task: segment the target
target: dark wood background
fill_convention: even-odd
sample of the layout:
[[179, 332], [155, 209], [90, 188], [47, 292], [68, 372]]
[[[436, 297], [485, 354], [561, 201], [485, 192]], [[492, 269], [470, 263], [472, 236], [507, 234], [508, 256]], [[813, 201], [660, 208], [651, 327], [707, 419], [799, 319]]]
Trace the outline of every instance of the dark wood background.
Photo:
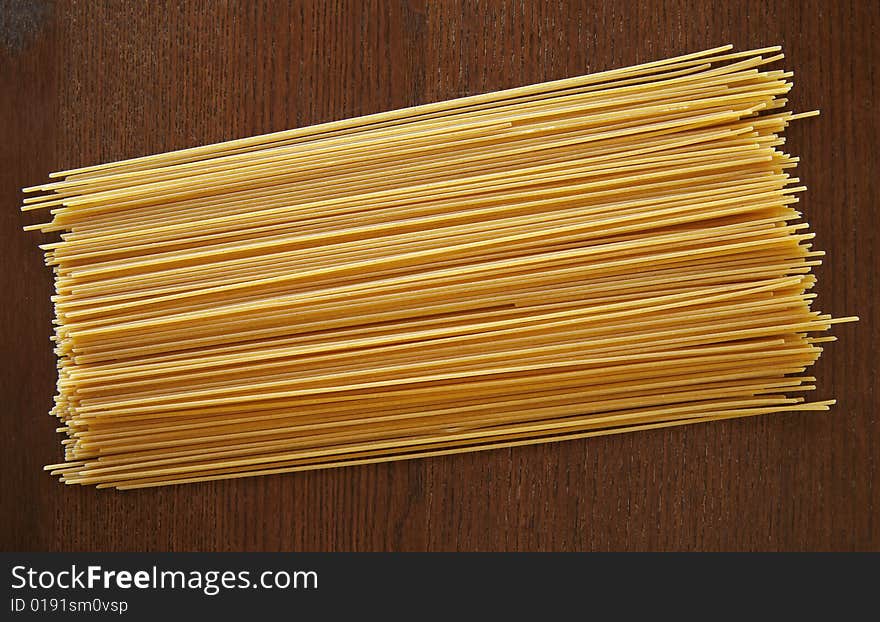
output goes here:
[[[878, 415], [878, 161], [878, 46], [880, 2], [859, 0], [805, 2], [527, 2], [157, 2], [125, 2], [0, 0], [0, 271], [2, 355], [0, 467], [0, 550], [880, 550], [880, 419]], [[829, 258], [819, 272], [820, 309], [837, 315], [860, 314], [862, 323], [841, 326], [816, 369], [820, 398], [838, 397], [839, 405], [829, 414], [789, 414], [566, 443], [392, 464], [121, 493], [60, 485], [40, 468], [60, 459], [56, 420], [47, 416], [56, 382], [50, 344], [50, 276], [36, 247], [40, 237], [20, 231], [35, 218], [18, 212], [21, 187], [41, 182], [52, 170], [162, 151], [621, 66], [729, 43], [742, 47], [783, 43], [796, 83], [791, 102], [796, 110], [822, 109], [822, 117], [797, 123], [788, 131], [789, 148], [804, 159], [798, 172], [811, 188], [801, 203]]]

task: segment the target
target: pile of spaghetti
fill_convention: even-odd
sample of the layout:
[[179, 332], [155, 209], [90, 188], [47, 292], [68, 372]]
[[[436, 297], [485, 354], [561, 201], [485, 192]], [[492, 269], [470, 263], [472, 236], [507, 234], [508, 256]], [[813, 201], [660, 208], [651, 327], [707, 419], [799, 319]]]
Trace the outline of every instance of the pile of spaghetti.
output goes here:
[[814, 378], [802, 375], [820, 354], [825, 332], [836, 320], [811, 309], [812, 268], [821, 256], [793, 205], [803, 188], [791, 171], [798, 160], [782, 151], [784, 127], [801, 115], [784, 112], [791, 74], [770, 65], [782, 58], [778, 47], [736, 53], [728, 46], [647, 64], [179, 151], [55, 173], [26, 200], [24, 210], [48, 209], [52, 221], [25, 228], [60, 233], [60, 240], [41, 246], [55, 276], [55, 339], [59, 379], [53, 414], [61, 419], [66, 462], [46, 467], [66, 482], [124, 489], [388, 461], [588, 437], [786, 411], [826, 410], [831, 402], [804, 402]]

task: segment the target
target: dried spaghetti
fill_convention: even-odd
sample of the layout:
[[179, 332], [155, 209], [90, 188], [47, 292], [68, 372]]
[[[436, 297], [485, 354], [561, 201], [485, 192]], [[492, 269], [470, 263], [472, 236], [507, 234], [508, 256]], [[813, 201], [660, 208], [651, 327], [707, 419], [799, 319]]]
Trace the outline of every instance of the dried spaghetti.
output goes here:
[[811, 310], [812, 267], [821, 262], [795, 204], [802, 187], [791, 172], [798, 160], [782, 151], [784, 127], [800, 116], [784, 111], [791, 73], [767, 67], [782, 58], [778, 47], [735, 53], [727, 46], [648, 64], [200, 147], [56, 173], [25, 200], [24, 210], [48, 209], [52, 221], [25, 228], [60, 233], [60, 240], [41, 246], [55, 275], [55, 339], [59, 379], [53, 413], [63, 421], [65, 463], [46, 467], [66, 482], [124, 489], [370, 463], [571, 439], [786, 411], [826, 410], [832, 401], [807, 403], [799, 394], [815, 387], [805, 372], [832, 337], [816, 336], [842, 320]]

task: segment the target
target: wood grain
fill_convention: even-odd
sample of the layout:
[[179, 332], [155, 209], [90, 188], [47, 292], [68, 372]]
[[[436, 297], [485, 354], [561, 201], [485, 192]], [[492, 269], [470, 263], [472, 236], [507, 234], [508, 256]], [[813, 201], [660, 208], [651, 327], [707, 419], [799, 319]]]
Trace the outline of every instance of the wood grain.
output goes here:
[[[861, 0], [778, 2], [366, 2], [125, 2], [0, 0], [0, 153], [2, 329], [0, 550], [880, 550], [880, 420], [878, 414], [878, 155], [877, 72], [880, 4]], [[20, 231], [35, 218], [19, 214], [20, 187], [38, 183], [52, 170], [161, 151], [611, 68], [728, 43], [741, 47], [783, 43], [796, 83], [791, 102], [798, 111], [821, 107], [822, 117], [798, 123], [787, 132], [790, 150], [804, 159], [798, 173], [811, 188], [801, 204], [829, 257], [819, 272], [820, 308], [836, 315], [859, 314], [863, 322], [841, 326], [815, 371], [820, 383], [817, 399], [839, 398], [832, 414], [790, 414], [552, 445], [392, 464], [122, 493], [59, 485], [40, 468], [61, 458], [54, 420], [47, 415], [56, 382], [49, 338], [51, 281], [32, 236]]]

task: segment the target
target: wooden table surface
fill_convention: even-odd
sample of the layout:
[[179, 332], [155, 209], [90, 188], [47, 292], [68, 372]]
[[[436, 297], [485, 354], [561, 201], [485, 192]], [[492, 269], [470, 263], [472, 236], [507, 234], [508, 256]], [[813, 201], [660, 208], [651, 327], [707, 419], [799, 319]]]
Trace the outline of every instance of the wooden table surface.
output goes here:
[[[878, 42], [880, 3], [861, 0], [778, 2], [489, 2], [128, 2], [0, 0], [0, 156], [2, 324], [0, 550], [880, 550], [880, 419], [878, 415], [878, 154]], [[55, 419], [48, 416], [55, 382], [50, 336], [51, 280], [37, 247], [41, 237], [20, 231], [36, 217], [19, 213], [20, 187], [39, 183], [53, 170], [178, 148], [622, 66], [729, 43], [741, 48], [783, 43], [796, 84], [791, 99], [794, 110], [822, 109], [822, 117], [796, 123], [787, 133], [789, 150], [803, 158], [799, 173], [810, 189], [800, 203], [828, 256], [819, 272], [819, 308], [836, 316], [859, 314], [862, 322], [835, 328], [840, 342], [830, 344], [816, 368], [819, 399], [838, 398], [832, 413], [793, 413], [582, 441], [381, 465], [121, 493], [59, 484], [40, 469], [61, 458]]]

